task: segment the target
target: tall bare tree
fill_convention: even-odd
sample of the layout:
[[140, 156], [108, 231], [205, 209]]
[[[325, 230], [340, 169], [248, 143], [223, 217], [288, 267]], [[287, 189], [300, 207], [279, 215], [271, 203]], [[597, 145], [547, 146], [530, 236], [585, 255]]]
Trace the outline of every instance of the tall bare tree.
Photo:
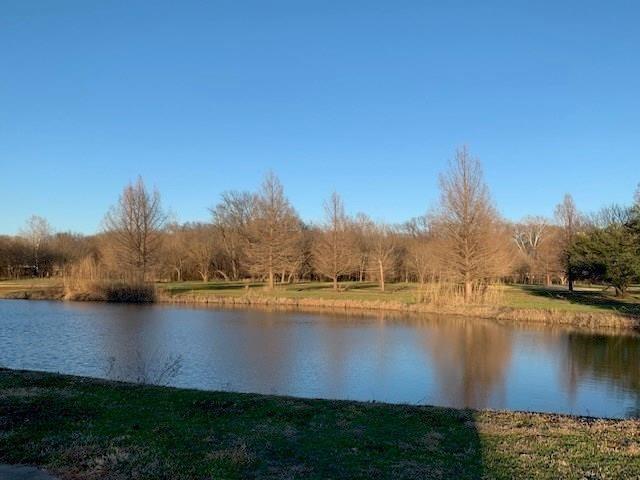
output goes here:
[[162, 208], [159, 191], [148, 192], [141, 177], [137, 181], [125, 187], [118, 201], [105, 216], [104, 225], [110, 245], [113, 249], [119, 270], [127, 276], [130, 271], [136, 280], [144, 281], [157, 259], [158, 254], [161, 247], [162, 233], [165, 224], [166, 216]]
[[251, 264], [251, 270], [256, 275], [267, 278], [269, 289], [274, 287], [276, 273], [286, 271], [296, 261], [295, 257], [298, 252], [300, 229], [300, 223], [296, 213], [285, 196], [282, 185], [276, 176], [271, 172], [266, 175], [256, 200], [254, 217], [249, 227], [249, 245], [247, 253]]
[[581, 216], [576, 206], [572, 196], [566, 193], [561, 203], [556, 206], [555, 213], [556, 221], [561, 228], [562, 232], [561, 239], [563, 264], [567, 277], [569, 291], [574, 291], [574, 273], [571, 267], [572, 255], [572, 247], [574, 243], [582, 221]]
[[443, 258], [453, 279], [463, 284], [465, 301], [470, 301], [474, 290], [474, 286], [497, 275], [501, 259], [500, 224], [498, 215], [493, 206], [488, 189], [484, 181], [480, 162], [469, 155], [467, 148], [463, 147], [457, 151], [454, 159], [450, 162], [449, 169], [440, 179], [441, 196], [439, 213], [437, 220], [444, 243]]
[[45, 218], [33, 214], [27, 221], [20, 234], [27, 242], [31, 249], [33, 266], [34, 272], [36, 276], [41, 276], [41, 257], [42, 251], [46, 243], [51, 236], [53, 231], [49, 223]]
[[344, 210], [343, 203], [338, 193], [334, 192], [324, 206], [325, 214], [325, 223], [317, 234], [313, 247], [313, 265], [320, 274], [332, 280], [334, 290], [338, 289], [338, 281], [340, 277], [351, 272], [353, 268], [354, 258], [353, 238], [348, 230], [349, 222]]

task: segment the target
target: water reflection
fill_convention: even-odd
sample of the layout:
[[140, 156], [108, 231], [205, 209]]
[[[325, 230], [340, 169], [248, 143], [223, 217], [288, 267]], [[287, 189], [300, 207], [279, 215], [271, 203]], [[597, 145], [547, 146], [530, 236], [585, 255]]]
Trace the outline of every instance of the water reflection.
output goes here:
[[[145, 373], [150, 377], [168, 361], [181, 356], [183, 368], [170, 380], [173, 385], [209, 389], [223, 389], [302, 396], [433, 404], [445, 406], [529, 410], [608, 416], [634, 416], [640, 409], [640, 341], [638, 335], [607, 335], [534, 325], [501, 324], [490, 320], [366, 312], [352, 313], [306, 313], [291, 311], [192, 308], [58, 303], [49, 302], [0, 301], [0, 365], [134, 380]], [[108, 368], [112, 360], [117, 368]]]
[[582, 385], [596, 383], [603, 389], [607, 389], [611, 396], [619, 397], [630, 396], [635, 398], [635, 404], [628, 408], [627, 416], [640, 416], [640, 352], [637, 335], [615, 335], [571, 333], [566, 336], [567, 355], [566, 382], [568, 390], [572, 396], [576, 395]]
[[484, 408], [491, 405], [498, 407], [505, 404], [505, 376], [510, 364], [512, 347], [512, 330], [493, 322], [481, 319], [447, 319], [440, 322], [438, 328], [430, 329], [430, 334], [427, 338], [427, 349], [436, 367], [436, 372], [446, 404], [454, 406]]

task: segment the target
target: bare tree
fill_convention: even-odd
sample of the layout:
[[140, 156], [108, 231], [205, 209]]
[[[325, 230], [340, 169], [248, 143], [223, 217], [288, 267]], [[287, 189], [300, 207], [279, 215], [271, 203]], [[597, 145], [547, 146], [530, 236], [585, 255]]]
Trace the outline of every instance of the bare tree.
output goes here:
[[470, 301], [475, 286], [497, 275], [501, 259], [500, 224], [498, 215], [492, 204], [487, 186], [484, 182], [480, 162], [469, 155], [468, 150], [464, 147], [456, 152], [455, 159], [450, 162], [449, 170], [440, 177], [441, 199], [437, 221], [444, 243], [443, 258], [453, 279], [463, 284], [465, 301]]
[[214, 266], [214, 261], [217, 250], [214, 235], [214, 231], [211, 225], [203, 224], [190, 224], [187, 230], [187, 240], [186, 244], [189, 258], [203, 282], [209, 282]]
[[313, 263], [317, 271], [324, 276], [332, 280], [334, 290], [338, 288], [338, 281], [340, 277], [352, 271], [353, 257], [353, 240], [348, 231], [349, 222], [344, 210], [343, 203], [338, 193], [334, 192], [324, 206], [325, 214], [325, 222], [321, 231], [317, 233], [313, 248]]
[[33, 265], [34, 272], [36, 276], [41, 276], [41, 267], [40, 262], [41, 258], [41, 254], [45, 244], [52, 234], [52, 229], [49, 223], [45, 218], [36, 215], [32, 215], [26, 222], [25, 227], [21, 230], [20, 234], [26, 241], [31, 248]]
[[561, 228], [562, 232], [561, 240], [562, 250], [562, 256], [564, 267], [567, 276], [569, 292], [574, 290], [574, 275], [571, 266], [571, 248], [574, 243], [582, 221], [581, 216], [577, 209], [573, 198], [570, 194], [566, 194], [561, 203], [556, 206], [555, 213], [556, 221]]
[[212, 214], [214, 227], [219, 233], [221, 245], [225, 252], [230, 265], [230, 275], [232, 279], [236, 280], [240, 277], [242, 265], [246, 259], [246, 247], [249, 233], [248, 228], [254, 214], [256, 199], [253, 193], [232, 191], [223, 193], [220, 203], [210, 210]]
[[381, 291], [385, 292], [385, 277], [393, 270], [394, 262], [394, 255], [396, 247], [396, 243], [394, 233], [388, 225], [384, 224], [380, 224], [375, 227], [371, 240], [370, 258], [371, 264], [371, 272], [377, 277]]
[[[519, 253], [526, 263], [530, 280], [534, 280], [540, 269], [541, 251], [546, 239], [549, 225], [546, 219], [542, 217], [526, 217], [519, 223], [513, 226], [513, 239]], [[549, 284], [549, 279], [547, 274], [545, 282]]]
[[409, 266], [420, 284], [423, 285], [429, 276], [435, 276], [439, 262], [434, 246], [434, 237], [427, 217], [424, 216], [412, 219], [404, 225], [404, 230], [406, 237], [406, 253]]
[[180, 282], [183, 280], [185, 268], [188, 260], [188, 245], [186, 239], [186, 232], [183, 226], [176, 223], [172, 223], [166, 226], [166, 236], [163, 242], [163, 250], [162, 257], [165, 268], [171, 278], [175, 277], [176, 281]]
[[354, 262], [358, 281], [362, 282], [365, 280], [365, 276], [369, 263], [371, 248], [371, 238], [372, 234], [375, 230], [375, 224], [365, 213], [358, 213], [350, 224], [350, 231], [352, 238], [352, 243], [354, 246]]
[[155, 263], [161, 246], [162, 236], [166, 216], [161, 206], [160, 195], [156, 189], [151, 193], [147, 190], [141, 177], [137, 181], [125, 187], [118, 201], [105, 216], [104, 225], [111, 247], [112, 246], [119, 269], [127, 275], [130, 271], [138, 281], [144, 281], [150, 269]]
[[249, 227], [249, 245], [247, 253], [251, 263], [252, 272], [256, 275], [267, 278], [269, 289], [274, 287], [276, 273], [285, 272], [295, 261], [299, 243], [300, 227], [299, 219], [284, 194], [282, 185], [273, 173], [268, 173], [265, 179], [256, 200], [254, 217]]

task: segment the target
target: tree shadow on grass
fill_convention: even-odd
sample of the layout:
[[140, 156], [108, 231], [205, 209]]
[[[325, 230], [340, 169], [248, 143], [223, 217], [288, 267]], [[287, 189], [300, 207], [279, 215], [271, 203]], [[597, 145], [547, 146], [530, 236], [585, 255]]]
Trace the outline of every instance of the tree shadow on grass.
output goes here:
[[268, 406], [270, 422], [285, 427], [282, 431], [296, 432], [290, 436], [286, 435], [269, 436], [251, 445], [259, 461], [246, 473], [248, 478], [290, 478], [292, 473], [297, 471], [301, 478], [339, 478], [404, 479], [408, 480], [434, 478], [475, 480], [483, 477], [483, 453], [473, 411], [443, 408], [326, 401], [312, 404], [296, 399], [276, 400], [285, 404]]
[[610, 293], [602, 290], [594, 290], [590, 291], [580, 290], [572, 292], [557, 288], [546, 288], [530, 286], [521, 287], [529, 294], [550, 299], [563, 300], [573, 304], [589, 306], [614, 312], [635, 315], [640, 315], [640, 301], [635, 295], [630, 294], [625, 297], [617, 298], [613, 297]]

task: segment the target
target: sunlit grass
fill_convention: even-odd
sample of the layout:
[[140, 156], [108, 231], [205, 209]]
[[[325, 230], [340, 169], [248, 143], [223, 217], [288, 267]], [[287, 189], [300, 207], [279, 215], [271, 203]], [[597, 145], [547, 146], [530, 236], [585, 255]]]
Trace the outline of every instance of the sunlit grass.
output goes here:
[[[262, 283], [238, 282], [181, 282], [177, 283], [160, 284], [161, 288], [171, 295], [187, 294], [229, 296], [237, 296], [250, 295], [266, 297], [299, 298], [318, 298], [334, 300], [392, 301], [410, 304], [417, 302], [420, 285], [413, 283], [399, 283], [387, 285], [386, 292], [381, 292], [376, 282], [344, 282], [340, 284], [340, 289], [336, 292], [330, 282], [312, 282], [278, 285], [271, 291]], [[541, 309], [574, 312], [615, 312], [640, 314], [640, 288], [636, 287], [631, 289], [628, 296], [621, 299], [614, 297], [612, 291], [604, 291], [602, 287], [579, 286], [573, 294], [569, 293], [565, 287], [557, 286], [551, 287], [516, 285], [504, 285], [502, 299], [503, 306], [519, 309]]]

